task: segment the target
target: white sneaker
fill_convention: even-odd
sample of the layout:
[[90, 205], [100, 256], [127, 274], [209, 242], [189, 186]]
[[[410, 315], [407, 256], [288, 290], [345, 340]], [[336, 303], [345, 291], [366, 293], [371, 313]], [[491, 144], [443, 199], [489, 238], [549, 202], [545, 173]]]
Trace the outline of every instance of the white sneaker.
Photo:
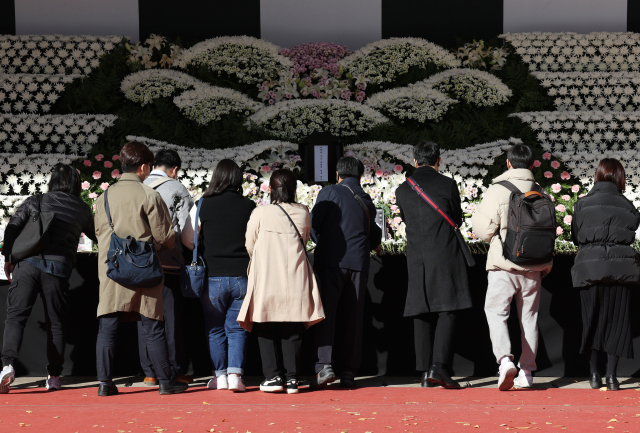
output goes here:
[[61, 389], [61, 385], [59, 377], [49, 376], [48, 377], [46, 381], [46, 389], [50, 391], [59, 390]]
[[246, 391], [246, 387], [241, 376], [239, 375], [234, 374], [230, 374], [229, 376], [228, 374], [228, 389], [235, 392], [242, 392]]
[[228, 385], [227, 375], [223, 375], [221, 376], [215, 377], [210, 380], [207, 385], [208, 388], [214, 390], [226, 390], [229, 388]]
[[11, 364], [8, 366], [4, 367], [0, 375], [0, 394], [4, 394], [9, 392], [11, 383], [13, 383], [15, 379], [15, 371]]
[[509, 361], [508, 362], [501, 364], [499, 370], [500, 374], [498, 383], [498, 387], [500, 391], [506, 391], [512, 388], [514, 384], [514, 379], [517, 373], [517, 370], [513, 362]]
[[533, 384], [533, 379], [531, 373], [521, 369], [518, 375], [515, 379], [514, 381], [514, 385], [519, 388], [531, 388]]

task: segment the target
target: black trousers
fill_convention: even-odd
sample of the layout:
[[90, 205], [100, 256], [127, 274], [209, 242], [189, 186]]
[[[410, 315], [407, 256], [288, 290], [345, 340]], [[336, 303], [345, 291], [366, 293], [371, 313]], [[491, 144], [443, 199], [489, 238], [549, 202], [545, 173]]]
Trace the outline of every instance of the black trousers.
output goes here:
[[[165, 273], [165, 277], [163, 291], [163, 304], [164, 328], [166, 340], [166, 346], [173, 376], [178, 377], [186, 373], [188, 366], [188, 362], [186, 352], [184, 345], [183, 326], [183, 319], [182, 312], [184, 299], [180, 289], [179, 276]], [[142, 369], [147, 377], [156, 377], [150, 357], [144, 332], [144, 327], [142, 322], [138, 322], [138, 341], [139, 355]]]
[[432, 363], [440, 363], [450, 366], [452, 361], [453, 351], [453, 340], [458, 313], [456, 310], [451, 312], [439, 312], [422, 314], [414, 318], [414, 332], [416, 356], [416, 370], [421, 371], [428, 371]]
[[47, 369], [50, 376], [59, 376], [63, 370], [65, 347], [65, 340], [63, 327], [68, 308], [68, 297], [69, 283], [68, 278], [56, 277], [38, 269], [24, 262], [19, 262], [14, 269], [12, 282], [8, 290], [7, 303], [7, 316], [4, 330], [2, 356], [3, 366], [13, 365], [18, 356], [23, 341], [24, 329], [39, 293], [43, 301], [45, 316], [45, 323], [47, 335]]
[[317, 270], [317, 274], [325, 316], [324, 320], [313, 326], [318, 359], [315, 368], [317, 374], [326, 365], [334, 364], [340, 370], [354, 372], [360, 367], [362, 351], [362, 343], [364, 300], [367, 285], [368, 275], [364, 273], [352, 270], [339, 268], [327, 268]]
[[[96, 362], [97, 366], [98, 380], [104, 382], [108, 381], [112, 379], [112, 366], [115, 354], [116, 336], [120, 321], [121, 312], [115, 313], [107, 314], [99, 317], [99, 329], [96, 347]], [[172, 377], [171, 367], [167, 353], [166, 340], [163, 322], [140, 315], [144, 332], [148, 353], [158, 380], [162, 383], [168, 383]]]
[[300, 368], [300, 364], [302, 340], [302, 336], [305, 331], [305, 327], [303, 323], [297, 322], [270, 322], [266, 323], [254, 323], [252, 332], [257, 336], [261, 355], [263, 374], [268, 380], [278, 376], [284, 376], [288, 379], [295, 379]]

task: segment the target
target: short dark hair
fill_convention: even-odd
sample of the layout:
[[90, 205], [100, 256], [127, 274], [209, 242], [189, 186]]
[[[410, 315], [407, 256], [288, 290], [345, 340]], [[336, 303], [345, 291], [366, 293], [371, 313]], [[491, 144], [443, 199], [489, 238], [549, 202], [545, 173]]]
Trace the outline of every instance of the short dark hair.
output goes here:
[[606, 181], [614, 183], [620, 191], [624, 191], [626, 181], [624, 168], [618, 159], [611, 158], [606, 158], [601, 160], [596, 170], [595, 179], [595, 183], [602, 181]]
[[48, 185], [48, 189], [50, 192], [55, 191], [61, 191], [75, 196], [80, 197], [81, 193], [81, 180], [77, 170], [68, 164], [58, 163], [53, 167]]
[[531, 148], [524, 144], [514, 144], [509, 150], [507, 154], [507, 158], [514, 169], [529, 169], [533, 166], [534, 162], [534, 154]]
[[154, 165], [159, 168], [162, 167], [168, 168], [172, 168], [176, 167], [180, 170], [182, 162], [179, 154], [175, 150], [169, 149], [160, 149], [155, 155]]
[[293, 172], [288, 169], [278, 169], [273, 172], [270, 179], [271, 195], [270, 199], [271, 203], [294, 203], [296, 199], [297, 180]]
[[128, 173], [137, 171], [142, 164], [146, 164], [151, 167], [154, 163], [155, 158], [153, 154], [145, 144], [135, 141], [133, 141], [126, 144], [122, 149], [120, 153], [120, 159], [122, 172]]
[[243, 174], [236, 162], [229, 159], [224, 159], [219, 161], [215, 169], [210, 182], [202, 197], [204, 198], [221, 194], [222, 192], [231, 187], [235, 188], [237, 190], [241, 187], [243, 180]]
[[336, 169], [339, 177], [343, 179], [350, 178], [350, 177], [359, 179], [364, 173], [364, 166], [362, 162], [358, 159], [352, 156], [341, 157], [337, 162]]
[[417, 162], [419, 166], [435, 166], [440, 156], [440, 151], [439, 147], [435, 142], [427, 141], [422, 141], [414, 146], [414, 158]]

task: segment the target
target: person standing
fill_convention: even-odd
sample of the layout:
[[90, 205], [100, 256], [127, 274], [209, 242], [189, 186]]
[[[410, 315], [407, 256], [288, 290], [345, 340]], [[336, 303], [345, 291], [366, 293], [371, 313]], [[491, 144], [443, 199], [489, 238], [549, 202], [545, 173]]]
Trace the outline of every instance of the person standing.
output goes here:
[[[203, 291], [201, 298], [210, 353], [215, 375], [207, 384], [209, 389], [228, 389], [238, 393], [246, 390], [242, 377], [244, 372], [247, 332], [236, 321], [247, 291], [247, 270], [250, 260], [245, 244], [245, 235], [251, 214], [256, 206], [254, 202], [242, 195], [243, 172], [233, 160], [223, 159], [217, 164], [209, 185], [201, 198], [202, 202], [198, 219], [198, 231], [208, 278], [208, 289]], [[191, 212], [186, 229], [182, 232], [183, 242], [190, 249], [194, 249], [194, 224], [198, 207], [194, 207]]]
[[[551, 271], [553, 262], [516, 264], [504, 257], [503, 250], [503, 239], [507, 239], [507, 234], [510, 198], [512, 193], [508, 188], [497, 183], [507, 181], [523, 193], [534, 190], [535, 184], [533, 172], [534, 154], [530, 147], [523, 144], [515, 144], [507, 153], [507, 171], [493, 180], [494, 184], [485, 191], [482, 201], [472, 217], [473, 232], [481, 239], [490, 243], [486, 266], [488, 273], [488, 286], [484, 307], [489, 327], [493, 351], [499, 366], [499, 374], [498, 387], [502, 392], [512, 388], [514, 384], [520, 388], [527, 388], [533, 386], [532, 371], [536, 371], [536, 356], [538, 344], [538, 332], [537, 321], [540, 299], [541, 279]], [[522, 352], [519, 362], [520, 372], [516, 379], [517, 370], [513, 362], [514, 357], [511, 352], [511, 343], [507, 323], [510, 314], [511, 302], [515, 296], [521, 330]]]
[[[80, 198], [81, 190], [81, 181], [78, 173], [72, 166], [60, 163], [54, 166], [48, 186], [48, 192], [41, 196], [31, 196], [15, 211], [6, 228], [2, 253], [5, 257], [4, 271], [10, 284], [7, 299], [7, 313], [4, 332], [2, 354], [3, 369], [0, 375], [0, 393], [8, 393], [15, 378], [14, 364], [21, 347], [26, 323], [39, 294], [43, 300], [47, 335], [48, 376], [46, 382], [46, 390], [57, 390], [61, 388], [59, 377], [63, 369], [65, 346], [64, 323], [68, 311], [69, 279], [76, 264], [76, 254], [80, 237], [83, 232], [93, 241], [97, 241], [94, 232], [93, 215], [88, 205]], [[12, 257], [12, 250], [16, 239], [31, 218], [37, 215], [40, 211], [56, 213], [49, 231], [50, 244], [48, 248], [37, 255], [19, 260]]]
[[587, 195], [576, 202], [572, 222], [572, 237], [574, 244], [580, 247], [571, 271], [573, 286], [580, 289], [583, 325], [581, 352], [590, 356], [590, 386], [598, 390], [602, 385], [602, 378], [598, 370], [598, 357], [600, 352], [607, 353], [606, 384], [608, 390], [620, 390], [617, 378], [617, 366], [620, 355], [630, 359], [634, 357], [631, 328], [630, 294], [640, 283], [640, 255], [630, 246], [634, 241], [640, 222], [640, 213], [623, 194], [625, 187], [625, 170], [618, 160], [606, 157], [598, 165], [595, 176], [595, 184]]
[[141, 320], [148, 353], [158, 380], [160, 394], [173, 394], [185, 391], [189, 386], [174, 379], [168, 354], [163, 319], [163, 281], [157, 287], [141, 288], [121, 286], [107, 276], [107, 257], [112, 233], [105, 209], [105, 195], [108, 194], [109, 207], [115, 233], [122, 238], [130, 236], [138, 241], [154, 243], [157, 252], [162, 247], [172, 250], [176, 239], [170, 213], [160, 194], [144, 184], [154, 162], [154, 154], [142, 143], [133, 141], [125, 145], [119, 154], [123, 173], [119, 181], [96, 200], [95, 228], [99, 249], [98, 268], [100, 284], [99, 303], [97, 313], [99, 329], [96, 347], [98, 378], [100, 382], [98, 396], [116, 395], [118, 391], [112, 380], [112, 366], [115, 354], [116, 336], [120, 321]]
[[[338, 184], [323, 188], [319, 193], [311, 215], [312, 227], [311, 235], [316, 244], [314, 266], [316, 270], [326, 319], [314, 327], [317, 361], [315, 367], [316, 375], [312, 384], [313, 389], [336, 381], [333, 364], [342, 369], [340, 384], [344, 387], [355, 387], [354, 374], [360, 366], [361, 357], [364, 302], [370, 263], [370, 251], [378, 248], [381, 243], [382, 231], [375, 221], [376, 209], [370, 197], [360, 186], [360, 179], [364, 172], [364, 165], [355, 157], [343, 157], [338, 161], [336, 176]], [[336, 336], [336, 326], [339, 330]]]
[[[447, 221], [414, 191], [406, 180], [397, 189], [396, 196], [400, 214], [406, 225], [409, 284], [404, 316], [414, 318], [414, 333], [416, 353], [416, 369], [423, 372], [421, 384], [425, 387], [439, 384], [446, 388], [460, 388], [459, 383], [452, 379], [447, 370], [452, 364], [455, 326], [460, 311], [471, 307], [472, 302], [467, 279], [466, 263], [454, 231]], [[441, 162], [439, 146], [432, 142], [420, 142], [414, 148], [414, 162], [416, 169], [412, 177], [419, 187], [459, 226], [462, 222], [462, 213], [459, 189], [455, 181], [451, 178], [438, 173]]]
[[[187, 189], [177, 178], [182, 164], [180, 157], [175, 150], [163, 149], [156, 153], [153, 169], [143, 183], [158, 192], [167, 206], [175, 234], [175, 242], [172, 249], [163, 246], [158, 254], [164, 272], [164, 286], [162, 291], [164, 324], [168, 353], [173, 376], [179, 381], [190, 383], [193, 378], [185, 376], [188, 366], [188, 361], [184, 344], [182, 311], [183, 307], [183, 298], [180, 288], [180, 268], [184, 263], [181, 236], [186, 224], [193, 202]], [[145, 385], [157, 386], [158, 382], [149, 355], [142, 322], [138, 322], [138, 341], [141, 366], [146, 376], [144, 380]]]
[[270, 179], [270, 204], [256, 208], [251, 215], [246, 232], [246, 248], [251, 258], [249, 270], [247, 294], [241, 307], [237, 320], [243, 328], [256, 334], [259, 343], [263, 372], [266, 378], [259, 387], [263, 392], [279, 392], [285, 389], [290, 394], [298, 392], [297, 376], [300, 366], [300, 356], [303, 334], [306, 328], [322, 320], [324, 313], [316, 280], [306, 254], [306, 245], [310, 236], [311, 220], [308, 208], [295, 202], [297, 181], [293, 172], [287, 169], [275, 170]]

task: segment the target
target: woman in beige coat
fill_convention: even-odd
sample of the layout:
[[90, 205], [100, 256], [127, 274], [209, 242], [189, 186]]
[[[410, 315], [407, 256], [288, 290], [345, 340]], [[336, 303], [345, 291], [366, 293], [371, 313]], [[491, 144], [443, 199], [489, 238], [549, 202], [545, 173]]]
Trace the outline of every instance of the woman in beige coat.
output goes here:
[[[295, 203], [297, 180], [291, 170], [281, 169], [274, 172], [270, 179], [271, 204], [259, 207], [253, 211], [247, 227], [246, 238], [246, 248], [252, 260], [249, 267], [247, 293], [237, 319], [242, 327], [255, 333], [259, 342], [263, 371], [266, 379], [259, 387], [264, 392], [280, 392], [286, 388], [287, 393], [298, 393], [297, 373], [299, 366], [302, 335], [307, 327], [316, 323], [324, 318], [318, 287], [310, 264], [306, 256], [305, 246], [309, 239], [311, 226], [310, 215], [306, 206]], [[286, 385], [280, 375], [284, 370], [286, 378]]]

